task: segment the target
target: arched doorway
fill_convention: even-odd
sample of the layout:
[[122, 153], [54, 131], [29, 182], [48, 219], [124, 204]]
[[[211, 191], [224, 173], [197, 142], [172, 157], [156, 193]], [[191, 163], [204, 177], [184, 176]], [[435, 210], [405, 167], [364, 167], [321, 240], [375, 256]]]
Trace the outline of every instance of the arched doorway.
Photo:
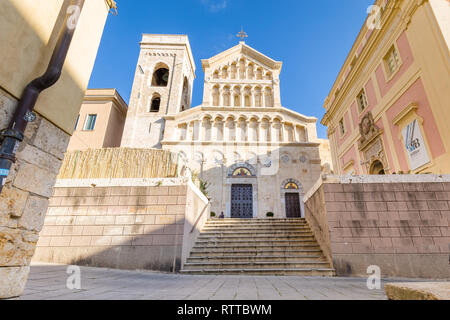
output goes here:
[[298, 218], [302, 217], [302, 206], [303, 202], [302, 201], [303, 192], [301, 186], [299, 182], [293, 179], [288, 179], [283, 182], [282, 187], [282, 198], [284, 195], [285, 213], [287, 218]]
[[234, 165], [229, 169], [228, 178], [228, 182], [230, 185], [230, 202], [227, 206], [230, 210], [227, 209], [228, 216], [232, 218], [243, 218], [247, 219], [256, 217], [257, 211], [256, 203], [257, 195], [257, 185], [256, 170], [250, 164], [244, 163], [239, 163]]
[[370, 174], [373, 175], [385, 175], [385, 170], [382, 162], [378, 160], [377, 160], [373, 162], [370, 168]]

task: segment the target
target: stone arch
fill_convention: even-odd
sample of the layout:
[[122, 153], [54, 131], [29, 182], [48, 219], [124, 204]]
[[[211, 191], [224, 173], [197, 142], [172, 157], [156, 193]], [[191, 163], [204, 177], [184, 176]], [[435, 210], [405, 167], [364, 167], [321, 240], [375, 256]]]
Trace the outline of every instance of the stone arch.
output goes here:
[[151, 86], [156, 87], [167, 87], [169, 79], [170, 71], [170, 70], [167, 64], [162, 62], [158, 62], [155, 66], [153, 71], [152, 76]]
[[242, 162], [240, 163], [236, 163], [231, 166], [230, 167], [228, 170], [228, 176], [233, 176], [233, 172], [234, 174], [236, 170], [240, 168], [244, 168], [248, 170], [252, 176], [256, 177], [257, 176], [257, 172], [255, 168], [255, 167], [248, 163]]
[[371, 162], [370, 167], [369, 174], [372, 175], [385, 175], [386, 173], [385, 168], [383, 163], [380, 159], [376, 159]]
[[241, 90], [240, 86], [234, 86], [233, 91], [233, 106], [236, 107], [240, 107], [241, 105]]
[[208, 114], [205, 114], [202, 118], [201, 122], [201, 126], [203, 127], [202, 133], [203, 132], [202, 137], [200, 137], [200, 140], [203, 141], [211, 141], [212, 139], [212, 129], [213, 125], [212, 116]]
[[154, 93], [151, 98], [149, 108], [149, 112], [156, 113], [160, 111], [161, 101], [161, 95], [158, 93]]
[[241, 79], [241, 80], [246, 78], [246, 63], [245, 58], [241, 58], [239, 61], [239, 79]]
[[256, 86], [254, 90], [254, 106], [257, 107], [263, 107], [262, 102], [262, 88], [260, 86]]
[[231, 106], [231, 91], [229, 86], [225, 86], [223, 89], [223, 105], [226, 106]]
[[221, 78], [224, 79], [228, 79], [228, 66], [224, 66], [221, 70]]
[[215, 85], [212, 90], [212, 105], [215, 106], [219, 106], [220, 104], [220, 89], [219, 85]]
[[244, 106], [247, 107], [251, 107], [252, 105], [252, 95], [251, 88], [250, 86], [246, 86], [244, 89]]
[[219, 80], [219, 71], [217, 70], [215, 70], [213, 74], [213, 79], [217, 80], [218, 78]]
[[253, 80], [255, 77], [255, 67], [253, 63], [251, 62], [250, 62], [247, 67], [247, 78], [251, 80]]
[[193, 155], [193, 160], [199, 164], [203, 163], [203, 162], [205, 158], [204, 159], [204, 154], [202, 152], [198, 151], [196, 151]]
[[223, 164], [224, 160], [224, 153], [219, 150], [213, 150], [212, 154], [213, 156], [213, 160], [215, 164], [219, 164], [219, 165]]
[[273, 77], [271, 72], [269, 71], [268, 70], [265, 74], [265, 80], [273, 80]]
[[271, 88], [270, 87], [266, 87], [264, 90], [264, 93], [265, 107], [273, 107], [273, 93]]
[[256, 80], [263, 80], [263, 69], [260, 67], [258, 67], [256, 71]]
[[178, 123], [177, 126], [178, 133], [176, 137], [177, 140], [183, 141], [187, 139], [187, 124], [185, 123]]
[[233, 62], [230, 67], [230, 78], [234, 80], [237, 79], [237, 63], [235, 62]]
[[[286, 179], [282, 182], [281, 187], [282, 189], [287, 190], [297, 190], [301, 193], [303, 192], [303, 188], [301, 183], [298, 180], [291, 178], [290, 179]], [[293, 184], [297, 187], [296, 188], [292, 188], [292, 185], [290, 187], [290, 184]]]

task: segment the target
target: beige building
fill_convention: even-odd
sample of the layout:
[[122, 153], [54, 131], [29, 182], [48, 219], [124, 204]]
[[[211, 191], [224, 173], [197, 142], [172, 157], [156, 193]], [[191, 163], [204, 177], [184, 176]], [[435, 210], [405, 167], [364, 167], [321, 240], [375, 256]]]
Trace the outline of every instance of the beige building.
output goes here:
[[[0, 299], [20, 295], [23, 291], [29, 270], [29, 264], [37, 243], [58, 172], [78, 115], [80, 107], [94, 64], [98, 48], [110, 7], [111, 1], [99, 0], [89, 0], [84, 3], [60, 78], [52, 87], [41, 93], [35, 107], [36, 119], [28, 124], [23, 141], [17, 149], [17, 160], [10, 169], [0, 196]], [[74, 18], [74, 12], [81, 12], [76, 8], [68, 8], [74, 2], [59, 0], [36, 1], [32, 0], [9, 0], [0, 2], [0, 131], [8, 127], [24, 89], [30, 82], [43, 74], [46, 70], [56, 44], [60, 30], [64, 28], [64, 19]]]
[[75, 130], [69, 142], [68, 151], [92, 149], [120, 147], [122, 136], [127, 110], [127, 105], [118, 92], [114, 89], [87, 89], [75, 127]]
[[302, 195], [316, 182], [321, 173], [320, 141], [317, 137], [316, 126], [317, 119], [299, 114], [282, 106], [280, 94], [280, 75], [282, 63], [266, 56], [242, 42], [230, 49], [202, 62], [205, 77], [203, 103], [195, 108], [190, 108], [191, 94], [195, 68], [187, 36], [173, 35], [144, 35], [141, 44], [141, 50], [121, 147], [142, 148], [162, 148], [179, 154], [188, 169], [209, 184], [207, 193], [211, 199], [212, 211], [218, 215], [222, 212], [228, 217], [251, 218], [265, 218], [270, 211], [277, 217], [298, 217], [303, 215]]

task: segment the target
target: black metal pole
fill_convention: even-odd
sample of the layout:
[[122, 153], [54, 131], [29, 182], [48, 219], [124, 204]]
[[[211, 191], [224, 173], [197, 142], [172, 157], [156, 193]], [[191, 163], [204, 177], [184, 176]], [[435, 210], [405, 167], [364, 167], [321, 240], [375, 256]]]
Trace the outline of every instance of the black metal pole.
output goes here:
[[64, 63], [81, 13], [85, 0], [65, 0], [70, 2], [61, 31], [58, 38], [56, 46], [54, 50], [46, 71], [42, 76], [31, 81], [26, 87], [21, 97], [11, 122], [8, 128], [0, 132], [0, 139], [1, 143], [0, 152], [0, 194], [2, 190], [12, 165], [16, 160], [15, 156], [18, 148], [24, 137], [24, 132], [28, 123], [34, 121], [36, 117], [33, 111], [38, 98], [41, 92], [52, 86], [59, 80]]

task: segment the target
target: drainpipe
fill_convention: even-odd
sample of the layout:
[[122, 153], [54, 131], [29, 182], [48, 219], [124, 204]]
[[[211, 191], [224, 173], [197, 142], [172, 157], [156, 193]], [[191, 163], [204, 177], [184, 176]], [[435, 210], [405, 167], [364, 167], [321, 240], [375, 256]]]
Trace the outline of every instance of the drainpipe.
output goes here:
[[51, 87], [58, 81], [78, 22], [85, 0], [70, 0], [70, 4], [67, 10], [64, 22], [46, 72], [40, 77], [35, 79], [27, 85], [20, 99], [16, 110], [8, 128], [0, 132], [0, 139], [1, 143], [0, 152], [0, 194], [8, 176], [11, 167], [16, 161], [16, 153], [20, 145], [24, 138], [24, 133], [27, 126], [28, 122], [32, 122], [36, 119], [36, 115], [33, 111], [37, 100], [41, 92]]

